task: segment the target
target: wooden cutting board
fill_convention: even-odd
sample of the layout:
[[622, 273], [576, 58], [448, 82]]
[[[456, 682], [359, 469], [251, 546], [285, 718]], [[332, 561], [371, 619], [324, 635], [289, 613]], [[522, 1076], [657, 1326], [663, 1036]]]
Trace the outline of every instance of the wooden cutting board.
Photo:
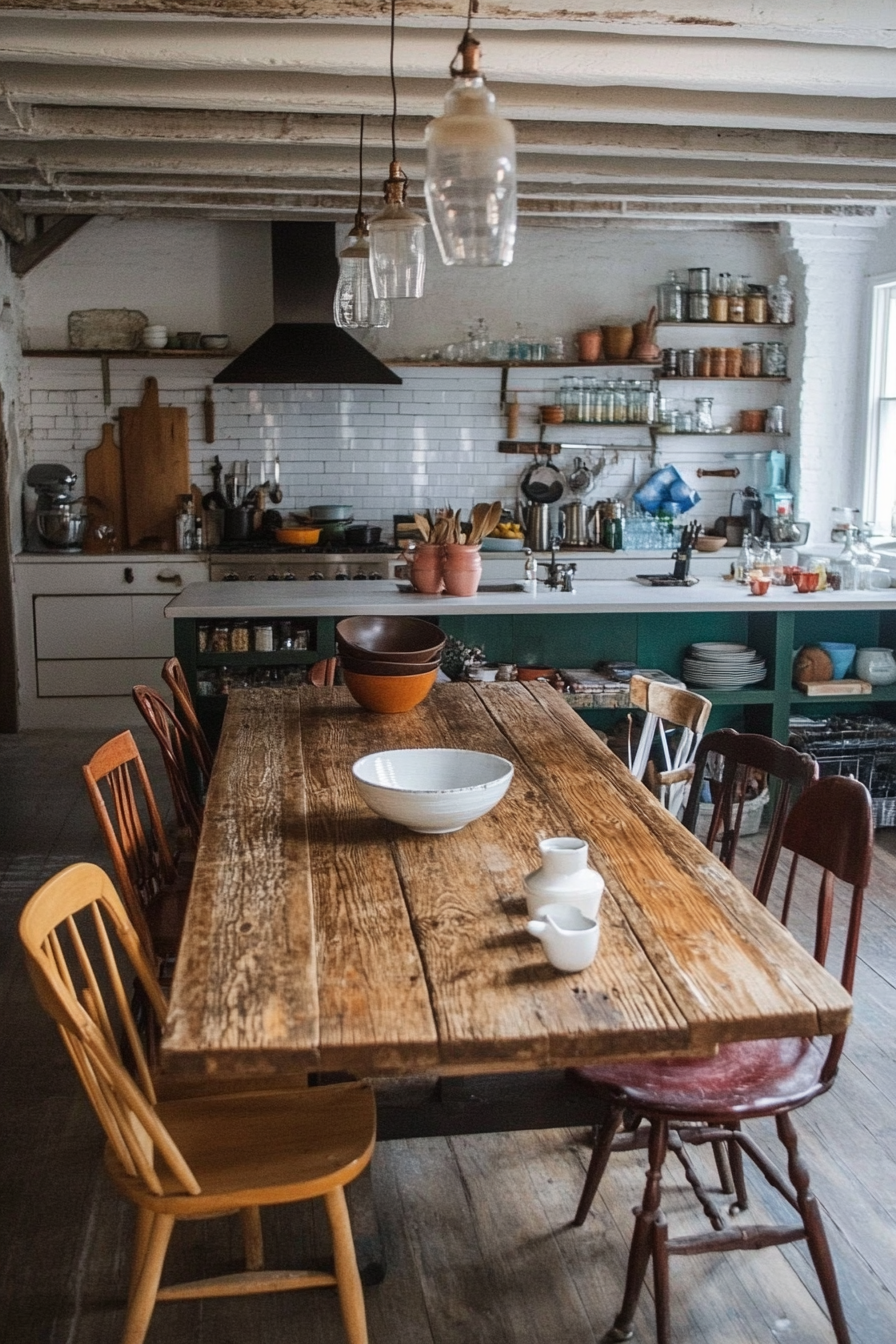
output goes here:
[[124, 538], [124, 502], [121, 452], [114, 439], [114, 425], [108, 422], [103, 425], [100, 444], [85, 453], [85, 495], [89, 498], [88, 509], [91, 521], [84, 547], [87, 552], [106, 552], [110, 545], [95, 539], [95, 528], [100, 525], [109, 525], [115, 530], [111, 544], [120, 547]]
[[795, 684], [808, 696], [848, 696], [864, 694], [870, 694], [873, 688], [871, 683], [862, 679], [850, 679], [834, 680], [823, 682], [813, 682], [799, 681]]
[[157, 545], [167, 549], [175, 546], [175, 519], [178, 495], [190, 493], [188, 417], [186, 408], [159, 405], [157, 379], [149, 376], [145, 381], [144, 397], [139, 407], [121, 407], [119, 416], [127, 540], [129, 546]]

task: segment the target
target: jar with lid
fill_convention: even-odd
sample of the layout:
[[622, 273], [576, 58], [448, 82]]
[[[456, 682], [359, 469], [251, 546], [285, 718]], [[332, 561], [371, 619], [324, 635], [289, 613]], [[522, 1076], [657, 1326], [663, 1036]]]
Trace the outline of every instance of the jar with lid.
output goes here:
[[662, 322], [679, 322], [685, 319], [685, 288], [679, 279], [675, 270], [669, 272], [667, 281], [658, 286], [658, 320]]
[[678, 360], [678, 372], [680, 377], [694, 377], [696, 373], [696, 359], [697, 353], [696, 349], [690, 348], [682, 349], [677, 352]]
[[710, 289], [710, 273], [708, 267], [696, 267], [688, 269], [688, 289], [689, 293], [693, 293], [700, 292], [708, 294]]
[[677, 376], [679, 372], [679, 350], [675, 348], [664, 348], [662, 352], [662, 372], [664, 376]]
[[228, 623], [219, 623], [214, 626], [211, 633], [210, 651], [214, 653], [222, 653], [230, 651], [230, 628]]
[[750, 285], [747, 291], [745, 303], [745, 320], [750, 323], [762, 324], [767, 322], [768, 313], [767, 289], [762, 286]]
[[705, 378], [710, 376], [711, 370], [711, 349], [708, 347], [702, 347], [697, 351], [696, 360], [696, 376], [700, 378]]
[[727, 347], [725, 350], [725, 376], [729, 378], [736, 378], [741, 376], [743, 357], [743, 353], [741, 349], [737, 347]]
[[197, 651], [201, 653], [209, 651], [211, 631], [210, 623], [200, 622], [197, 626]]
[[694, 431], [698, 433], [712, 433], [715, 428], [712, 415], [713, 397], [700, 397], [695, 399]]
[[688, 289], [688, 320], [693, 321], [705, 321], [710, 319], [710, 296], [708, 290], [700, 290]]
[[743, 323], [746, 319], [746, 277], [740, 275], [733, 283], [732, 289], [729, 295], [728, 310], [728, 321], [734, 323]]
[[724, 377], [726, 372], [726, 352], [724, 348], [720, 347], [713, 347], [710, 351], [710, 365], [709, 376], [716, 378]]
[[768, 288], [768, 305], [772, 323], [786, 325], [793, 323], [794, 297], [789, 287], [787, 275], [780, 275], [775, 285]]
[[230, 636], [230, 651], [239, 653], [248, 652], [250, 647], [249, 638], [249, 629], [247, 620], [237, 620], [233, 624]]
[[784, 406], [781, 404], [776, 404], [767, 408], [765, 418], [765, 432], [773, 434], [784, 434]]
[[742, 350], [741, 377], [760, 377], [762, 373], [762, 342], [744, 342]]
[[273, 625], [268, 622], [263, 622], [254, 624], [254, 647], [256, 651], [265, 652], [271, 652], [274, 648], [274, 636]]
[[787, 348], [782, 342], [771, 341], [763, 343], [762, 362], [762, 371], [764, 376], [771, 377], [785, 377], [787, 372]]
[[718, 275], [710, 295], [710, 320], [725, 323], [728, 319], [728, 299], [731, 286], [731, 274], [722, 272]]

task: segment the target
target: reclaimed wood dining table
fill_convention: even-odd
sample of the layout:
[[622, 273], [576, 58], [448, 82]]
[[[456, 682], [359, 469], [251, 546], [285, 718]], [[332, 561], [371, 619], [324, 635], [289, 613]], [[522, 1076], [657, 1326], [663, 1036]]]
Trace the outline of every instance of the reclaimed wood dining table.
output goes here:
[[[531, 1072], [660, 1054], [709, 1055], [725, 1041], [837, 1032], [850, 1018], [850, 998], [734, 876], [633, 778], [596, 733], [546, 683], [439, 684], [422, 704], [407, 714], [379, 715], [362, 710], [343, 687], [246, 690], [231, 693], [210, 787], [162, 1048], [162, 1066], [173, 1072], [238, 1076], [346, 1072], [367, 1077]], [[437, 746], [473, 749], [506, 757], [516, 770], [507, 794], [490, 813], [451, 835], [418, 834], [370, 812], [353, 786], [351, 766], [360, 756], [382, 749]], [[527, 930], [522, 878], [538, 865], [537, 841], [556, 834], [587, 839], [591, 862], [606, 878], [598, 956], [589, 968], [573, 975], [556, 972]]]

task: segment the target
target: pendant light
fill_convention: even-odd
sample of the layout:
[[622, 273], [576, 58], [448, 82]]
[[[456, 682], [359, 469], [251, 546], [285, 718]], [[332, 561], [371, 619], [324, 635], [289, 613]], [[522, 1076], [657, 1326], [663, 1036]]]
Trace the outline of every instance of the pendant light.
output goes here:
[[397, 98], [394, 66], [395, 20], [396, 0], [391, 0], [390, 55], [390, 74], [392, 93], [392, 112], [391, 135], [392, 156], [388, 178], [384, 183], [384, 209], [369, 221], [370, 268], [373, 290], [377, 298], [392, 299], [422, 297], [425, 271], [425, 234], [426, 220], [406, 207], [407, 178], [397, 160], [396, 145]]
[[339, 254], [339, 274], [334, 301], [334, 318], [336, 325], [342, 328], [363, 330], [388, 327], [391, 322], [392, 313], [390, 301], [374, 296], [370, 266], [368, 220], [362, 209], [363, 197], [363, 152], [365, 119], [363, 114], [360, 120], [359, 155], [359, 182], [358, 205], [348, 244]]
[[428, 124], [425, 135], [427, 151], [425, 190], [429, 214], [445, 265], [506, 266], [512, 262], [516, 230], [516, 162], [515, 135], [512, 123], [497, 115], [495, 96], [488, 90], [479, 69], [480, 44], [469, 29], [474, 0], [469, 0], [466, 30], [449, 69], [454, 81], [445, 98], [444, 114]]

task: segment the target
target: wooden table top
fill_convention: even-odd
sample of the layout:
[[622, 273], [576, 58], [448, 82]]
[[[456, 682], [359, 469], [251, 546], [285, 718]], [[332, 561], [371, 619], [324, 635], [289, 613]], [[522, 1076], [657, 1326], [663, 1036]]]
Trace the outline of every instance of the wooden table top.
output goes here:
[[[851, 1013], [849, 996], [714, 857], [665, 812], [555, 691], [539, 683], [438, 685], [423, 704], [408, 714], [380, 716], [361, 710], [343, 688], [232, 692], [211, 784], [163, 1048], [169, 1070], [237, 1074], [342, 1068], [363, 1075], [477, 1072], [537, 1068], [671, 1052], [710, 1054], [719, 1042], [773, 1036], [828, 1034], [845, 1026]], [[515, 762], [510, 791], [491, 813], [452, 835], [416, 834], [371, 813], [354, 789], [350, 765], [363, 754], [387, 748], [455, 745], [496, 753]], [[538, 865], [537, 841], [551, 835], [579, 835], [590, 844], [590, 862], [606, 877], [598, 957], [585, 972], [564, 976], [546, 963], [540, 943], [526, 932], [522, 877]]]

